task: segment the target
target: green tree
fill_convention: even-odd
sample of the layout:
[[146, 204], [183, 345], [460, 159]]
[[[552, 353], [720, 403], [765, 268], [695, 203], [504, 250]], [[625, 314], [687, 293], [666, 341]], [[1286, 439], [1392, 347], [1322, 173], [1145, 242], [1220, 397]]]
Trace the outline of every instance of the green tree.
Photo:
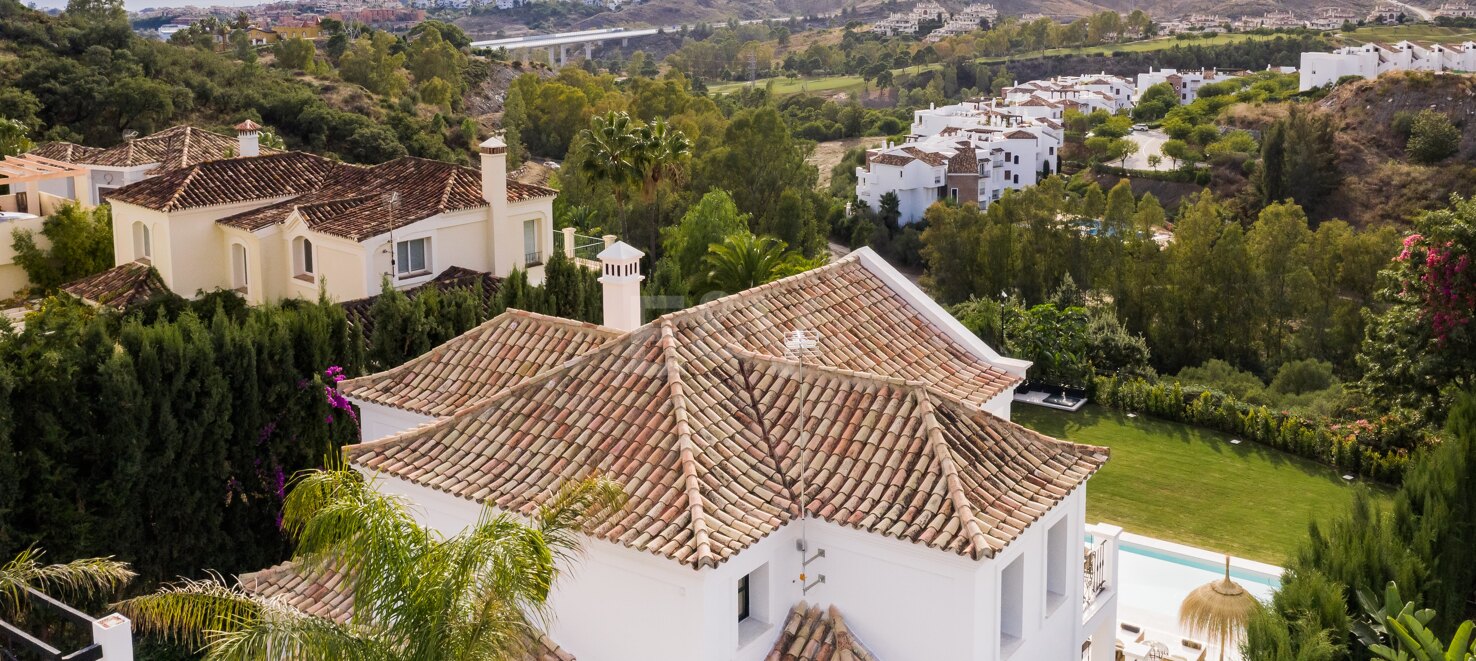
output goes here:
[[419, 91], [422, 102], [440, 107], [442, 111], [447, 113], [451, 112], [455, 92], [451, 84], [438, 77], [433, 77], [420, 84]]
[[74, 203], [66, 203], [43, 221], [40, 235], [48, 245], [44, 246], [31, 231], [18, 229], [12, 232], [12, 247], [15, 252], [14, 261], [25, 270], [32, 286], [39, 291], [49, 291], [74, 280], [103, 271], [113, 266], [113, 239], [110, 207], [105, 205], [86, 210]]
[[360, 85], [374, 93], [396, 99], [409, 87], [402, 68], [406, 59], [405, 54], [394, 52], [396, 38], [387, 32], [376, 31], [371, 34], [355, 39], [339, 59], [340, 74], [345, 81]]
[[1448, 208], [1427, 212], [1415, 222], [1416, 232], [1404, 237], [1403, 249], [1379, 276], [1381, 288], [1376, 297], [1385, 307], [1370, 319], [1357, 363], [1363, 377], [1355, 388], [1383, 408], [1403, 408], [1417, 411], [1438, 422], [1456, 391], [1470, 387], [1476, 371], [1476, 323], [1472, 323], [1472, 310], [1476, 310], [1476, 285], [1467, 266], [1476, 255], [1476, 200], [1456, 197]]
[[1431, 109], [1423, 109], [1415, 116], [1411, 125], [1406, 150], [1410, 159], [1418, 163], [1435, 163], [1443, 160], [1458, 152], [1462, 133], [1454, 125], [1448, 115]]
[[424, 84], [430, 80], [438, 78], [448, 84], [458, 99], [462, 88], [467, 58], [455, 45], [444, 40], [440, 29], [427, 29], [411, 42], [406, 50], [405, 64], [417, 84]]
[[734, 293], [746, 290], [786, 276], [802, 272], [817, 265], [797, 252], [790, 251], [785, 243], [775, 238], [764, 236], [757, 237], [747, 232], [727, 236], [722, 243], [712, 245], [703, 263], [706, 270], [702, 284], [706, 293]]
[[[754, 226], [760, 228], [776, 226], [780, 200], [786, 190], [812, 191], [817, 184], [818, 170], [806, 160], [809, 149], [794, 137], [777, 109], [770, 105], [759, 108], [743, 110], [734, 115], [724, 132], [721, 145], [700, 157], [694, 182], [698, 190], [722, 189], [729, 191], [739, 209], [752, 215]], [[806, 223], [818, 222], [816, 218], [805, 218]]]
[[523, 517], [488, 509], [475, 525], [452, 537], [444, 537], [418, 524], [401, 498], [380, 493], [352, 469], [312, 472], [300, 477], [285, 502], [283, 524], [297, 540], [298, 568], [311, 575], [340, 574], [345, 591], [353, 597], [353, 625], [303, 613], [218, 580], [185, 581], [118, 605], [141, 629], [204, 644], [209, 659], [254, 658], [282, 655], [299, 658], [386, 659], [519, 658], [540, 632], [538, 618], [562, 569], [562, 561], [578, 550], [581, 528], [622, 507], [620, 487], [595, 479], [569, 483], [524, 522]]
[[749, 216], [739, 212], [731, 197], [726, 191], [716, 190], [707, 193], [687, 211], [678, 224], [662, 229], [662, 251], [665, 256], [687, 284], [687, 291], [696, 288], [704, 276], [703, 263], [712, 245], [723, 243], [728, 237], [749, 232]]
[[507, 146], [507, 167], [511, 170], [521, 166], [526, 155], [526, 149], [522, 133], [528, 129], [528, 115], [521, 87], [515, 85], [510, 87], [504, 103], [504, 113], [502, 119], [503, 139]]
[[1311, 235], [1305, 214], [1294, 204], [1274, 203], [1262, 210], [1247, 236], [1247, 244], [1257, 289], [1255, 298], [1263, 312], [1257, 316], [1263, 323], [1260, 344], [1267, 361], [1273, 365], [1280, 364], [1287, 339], [1311, 303], [1307, 297], [1314, 291], [1315, 283], [1307, 266], [1307, 249]]
[[0, 117], [0, 157], [15, 155], [29, 151], [33, 146], [27, 135], [28, 131], [26, 125], [17, 120]]
[[1334, 136], [1334, 126], [1327, 115], [1299, 108], [1294, 105], [1288, 116], [1272, 124], [1263, 136], [1261, 155], [1262, 165], [1258, 173], [1257, 184], [1264, 204], [1292, 199], [1304, 208], [1315, 210], [1338, 185], [1342, 178]]
[[275, 59], [275, 65], [281, 68], [293, 70], [308, 70], [313, 63], [316, 53], [316, 49], [312, 41], [301, 38], [279, 40], [273, 46], [273, 52]]

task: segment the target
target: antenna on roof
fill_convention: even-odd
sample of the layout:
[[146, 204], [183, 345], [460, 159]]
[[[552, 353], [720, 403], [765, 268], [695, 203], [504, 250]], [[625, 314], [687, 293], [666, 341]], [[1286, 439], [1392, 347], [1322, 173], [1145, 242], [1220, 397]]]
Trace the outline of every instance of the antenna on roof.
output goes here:
[[[827, 580], [824, 574], [817, 574], [813, 580], [809, 579], [805, 569], [813, 562], [825, 556], [825, 549], [817, 549], [813, 555], [808, 555], [809, 549], [807, 530], [808, 508], [808, 492], [805, 474], [808, 467], [808, 428], [809, 418], [807, 408], [812, 384], [802, 380], [802, 392], [798, 403], [801, 437], [799, 444], [800, 462], [799, 489], [801, 538], [797, 543], [797, 549], [801, 554], [802, 561], [799, 579], [803, 595]], [[787, 359], [805, 363], [820, 358], [820, 333], [815, 329], [797, 329], [785, 333], [784, 354]]]
[[134, 139], [138, 137], [139, 133], [136, 129], [127, 129], [122, 132], [122, 137], [125, 141]]
[[399, 193], [395, 191], [384, 193], [383, 202], [387, 210], [387, 219], [389, 227], [389, 238], [390, 274], [392, 279], [398, 276], [397, 267], [397, 246], [394, 239], [395, 218], [400, 199]]

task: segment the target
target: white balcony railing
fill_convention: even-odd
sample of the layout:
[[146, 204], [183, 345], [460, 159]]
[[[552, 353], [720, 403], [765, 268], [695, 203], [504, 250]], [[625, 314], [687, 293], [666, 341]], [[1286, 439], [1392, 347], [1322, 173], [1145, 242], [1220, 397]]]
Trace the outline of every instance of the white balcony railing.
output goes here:
[[1084, 608], [1090, 608], [1099, 596], [1106, 591], [1108, 585], [1107, 566], [1107, 557], [1108, 553], [1106, 541], [1100, 541], [1085, 550], [1083, 570], [1084, 591]]

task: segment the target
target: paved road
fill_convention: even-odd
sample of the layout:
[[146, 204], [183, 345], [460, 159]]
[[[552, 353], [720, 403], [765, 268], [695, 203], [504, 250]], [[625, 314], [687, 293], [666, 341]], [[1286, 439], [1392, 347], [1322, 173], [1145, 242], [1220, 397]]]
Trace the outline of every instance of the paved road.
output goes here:
[[[1126, 160], [1126, 168], [1137, 170], [1155, 170], [1165, 171], [1171, 169], [1172, 160], [1167, 157], [1162, 157], [1161, 147], [1169, 138], [1164, 132], [1155, 129], [1146, 131], [1133, 131], [1126, 137], [1139, 144], [1139, 151]], [[1148, 160], [1149, 155], [1160, 155], [1162, 159], [1157, 168], [1150, 167]]]

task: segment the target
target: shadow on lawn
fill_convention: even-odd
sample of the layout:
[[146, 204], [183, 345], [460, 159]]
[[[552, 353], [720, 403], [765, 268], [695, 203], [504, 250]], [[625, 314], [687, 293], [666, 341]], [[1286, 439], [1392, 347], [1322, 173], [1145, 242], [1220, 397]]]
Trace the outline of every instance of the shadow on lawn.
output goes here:
[[[1186, 446], [1201, 445], [1211, 452], [1224, 457], [1233, 456], [1240, 460], [1259, 459], [1278, 469], [1292, 469], [1311, 477], [1333, 484], [1348, 486], [1335, 468], [1303, 458], [1245, 439], [1239, 444], [1230, 443], [1232, 436], [1216, 430], [1139, 415], [1130, 418], [1125, 413], [1093, 404], [1073, 413], [1020, 403], [1015, 409], [1015, 422], [1051, 437], [1084, 444], [1112, 446], [1116, 436], [1123, 431], [1129, 431], [1143, 438], [1178, 442]], [[1107, 429], [1113, 426], [1122, 428], [1118, 430]]]

